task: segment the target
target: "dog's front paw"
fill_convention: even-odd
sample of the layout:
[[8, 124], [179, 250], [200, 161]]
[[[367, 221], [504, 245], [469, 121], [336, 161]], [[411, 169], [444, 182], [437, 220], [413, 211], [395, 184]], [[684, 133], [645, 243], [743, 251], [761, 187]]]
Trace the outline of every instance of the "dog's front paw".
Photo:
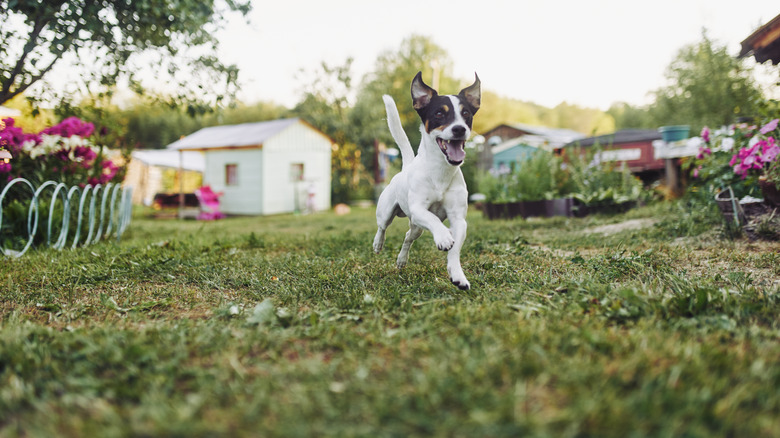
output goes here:
[[455, 241], [450, 232], [446, 231], [446, 232], [441, 234], [438, 238], [434, 237], [435, 242], [438, 249], [444, 251], [449, 251], [454, 245]]
[[450, 275], [450, 281], [461, 290], [470, 290], [470, 284], [465, 275], [465, 274], [459, 264], [455, 266], [448, 266], [448, 270]]
[[450, 281], [461, 290], [470, 290], [470, 283], [466, 278], [462, 271], [458, 274], [450, 276]]
[[465, 278], [461, 280], [459, 280], [451, 279], [451, 282], [461, 290], [469, 290], [470, 288], [470, 284]]

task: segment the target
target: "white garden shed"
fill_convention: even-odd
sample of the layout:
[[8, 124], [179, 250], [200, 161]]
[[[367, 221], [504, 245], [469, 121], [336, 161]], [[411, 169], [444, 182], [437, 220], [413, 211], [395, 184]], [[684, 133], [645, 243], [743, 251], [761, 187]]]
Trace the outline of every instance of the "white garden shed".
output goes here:
[[305, 211], [308, 197], [313, 197], [313, 207], [317, 210], [330, 209], [331, 171], [331, 154], [333, 141], [317, 129], [300, 119], [294, 118], [262, 122], [220, 126], [204, 128], [169, 145], [167, 149], [183, 151], [200, 151], [204, 154], [205, 164], [203, 176], [203, 185], [210, 185], [214, 192], [222, 192], [220, 209], [223, 213], [241, 215], [260, 215]]

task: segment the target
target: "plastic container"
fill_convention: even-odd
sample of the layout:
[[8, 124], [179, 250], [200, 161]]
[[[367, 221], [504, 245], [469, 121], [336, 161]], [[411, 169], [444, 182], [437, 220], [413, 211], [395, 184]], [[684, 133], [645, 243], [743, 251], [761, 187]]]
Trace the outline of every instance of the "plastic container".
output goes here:
[[663, 141], [668, 142], [672, 142], [682, 140], [689, 138], [690, 126], [686, 125], [676, 125], [674, 126], [663, 126], [658, 129], [662, 137]]

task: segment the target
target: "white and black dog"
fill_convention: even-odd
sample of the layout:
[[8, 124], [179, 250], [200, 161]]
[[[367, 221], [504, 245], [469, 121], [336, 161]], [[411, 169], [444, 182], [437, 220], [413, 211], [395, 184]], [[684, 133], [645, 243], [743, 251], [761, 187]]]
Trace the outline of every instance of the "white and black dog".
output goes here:
[[[471, 287], [461, 267], [460, 253], [467, 231], [466, 216], [468, 205], [468, 192], [460, 167], [465, 158], [465, 143], [470, 136], [473, 117], [480, 107], [481, 95], [479, 78], [475, 74], [475, 82], [457, 95], [438, 96], [438, 92], [423, 82], [421, 72], [417, 73], [411, 84], [411, 94], [414, 108], [421, 118], [422, 141], [415, 156], [408, 138], [403, 130], [397, 108], [393, 99], [388, 95], [383, 96], [390, 132], [400, 149], [402, 158], [402, 170], [391, 181], [379, 197], [376, 212], [378, 228], [373, 244], [374, 251], [379, 252], [383, 248], [386, 229], [396, 216], [408, 217], [410, 226], [397, 259], [398, 269], [406, 265], [412, 243], [426, 230], [430, 231], [439, 250], [448, 251], [447, 267], [451, 282], [464, 291]], [[449, 230], [442, 222], [449, 219]]]

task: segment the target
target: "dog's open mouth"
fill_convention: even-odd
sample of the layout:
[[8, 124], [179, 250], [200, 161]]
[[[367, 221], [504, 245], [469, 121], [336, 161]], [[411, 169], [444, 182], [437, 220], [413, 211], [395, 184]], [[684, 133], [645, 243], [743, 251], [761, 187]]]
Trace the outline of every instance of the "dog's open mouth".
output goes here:
[[436, 140], [440, 149], [444, 154], [448, 162], [452, 165], [460, 165], [464, 161], [466, 153], [464, 148], [465, 144], [465, 140], [445, 140], [441, 138], [437, 138]]

